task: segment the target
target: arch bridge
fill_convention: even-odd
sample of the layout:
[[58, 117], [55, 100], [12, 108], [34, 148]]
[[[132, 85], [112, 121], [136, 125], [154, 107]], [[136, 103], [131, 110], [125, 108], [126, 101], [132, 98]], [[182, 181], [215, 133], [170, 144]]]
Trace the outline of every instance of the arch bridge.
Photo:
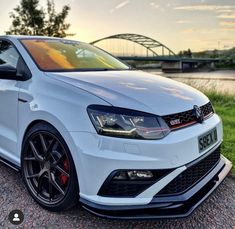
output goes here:
[[152, 56], [176, 56], [176, 54], [169, 48], [160, 42], [154, 39], [150, 38], [149, 37], [137, 34], [133, 34], [127, 33], [129, 34], [119, 34], [110, 36], [91, 42], [92, 45], [96, 44], [102, 41], [114, 39], [117, 39], [129, 41], [137, 44], [143, 47], [147, 50], [147, 56], [149, 56], [149, 54], [152, 54]]
[[[128, 46], [118, 47], [123, 49], [123, 54], [117, 53], [119, 54], [111, 52], [111, 53], [116, 56], [120, 59], [126, 61], [141, 61], [160, 62], [162, 70], [168, 72], [181, 72], [185, 70], [189, 71], [197, 68], [202, 64], [207, 64], [213, 67], [215, 62], [219, 62], [219, 59], [205, 58], [193, 58], [187, 57], [187, 58], [176, 55], [174, 51], [173, 51], [168, 47], [162, 43], [156, 40], [146, 36], [137, 34], [125, 33], [127, 34], [120, 34], [114, 35], [99, 39], [90, 43], [90, 44], [100, 46], [96, 44], [104, 41], [115, 40], [122, 40], [136, 44], [145, 49], [146, 51], [144, 55], [136, 54], [135, 50], [132, 49], [132, 52], [128, 55], [126, 54], [125, 47], [127, 50]], [[105, 50], [110, 52], [110, 51], [105, 44], [105, 48], [101, 47]]]

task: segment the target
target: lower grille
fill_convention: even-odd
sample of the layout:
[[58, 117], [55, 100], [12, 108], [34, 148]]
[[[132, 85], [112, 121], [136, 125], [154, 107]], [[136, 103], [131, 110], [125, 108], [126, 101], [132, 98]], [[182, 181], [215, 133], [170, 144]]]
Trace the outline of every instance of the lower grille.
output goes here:
[[106, 189], [102, 191], [103, 192], [99, 194], [102, 196], [109, 197], [132, 197], [137, 195], [149, 187], [154, 183], [152, 182], [136, 182], [132, 183], [123, 181], [112, 181], [106, 188]]
[[118, 180], [113, 178], [117, 175], [117, 174], [121, 172], [121, 170], [111, 173], [104, 183], [100, 189], [98, 193], [99, 196], [108, 197], [134, 197], [138, 195], [151, 186], [159, 180], [171, 172], [172, 172], [172, 169], [167, 169], [165, 170], [151, 170], [153, 176], [154, 177], [149, 180], [139, 179], [136, 180], [132, 179]]
[[158, 193], [154, 197], [158, 197], [166, 195], [173, 195], [180, 194], [187, 191], [204, 177], [216, 166], [220, 159], [220, 147], [215, 150], [215, 151], [205, 158], [196, 164], [190, 167], [183, 172], [172, 181], [164, 188]]

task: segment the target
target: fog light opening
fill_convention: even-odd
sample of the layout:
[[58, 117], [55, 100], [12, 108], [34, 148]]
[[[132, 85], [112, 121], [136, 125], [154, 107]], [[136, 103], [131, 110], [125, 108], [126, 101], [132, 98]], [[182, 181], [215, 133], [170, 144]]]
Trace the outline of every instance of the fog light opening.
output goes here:
[[146, 179], [152, 179], [153, 177], [153, 173], [150, 171], [128, 171], [127, 173], [130, 180]]
[[128, 180], [128, 178], [129, 178], [127, 173], [124, 171], [120, 171], [122, 172], [119, 172], [115, 175], [113, 179], [116, 180]]
[[154, 176], [152, 172], [150, 171], [132, 170], [130, 171], [120, 171], [116, 173], [116, 175], [112, 178], [115, 180], [150, 180], [154, 178]]

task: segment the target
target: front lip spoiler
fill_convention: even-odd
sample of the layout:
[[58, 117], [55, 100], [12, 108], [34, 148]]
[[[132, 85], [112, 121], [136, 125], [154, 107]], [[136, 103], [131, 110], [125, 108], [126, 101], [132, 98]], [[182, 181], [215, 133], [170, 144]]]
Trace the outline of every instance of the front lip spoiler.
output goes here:
[[201, 181], [190, 190], [186, 193], [179, 196], [174, 196], [164, 197], [164, 200], [157, 197], [153, 198], [151, 202], [147, 205], [129, 206], [109, 206], [93, 203], [85, 199], [79, 198], [83, 208], [96, 215], [104, 218], [117, 219], [151, 219], [174, 218], [181, 218], [189, 216], [204, 200], [208, 198], [211, 193], [217, 188], [226, 177], [230, 171], [232, 167], [231, 162], [222, 156], [221, 160], [215, 168]]

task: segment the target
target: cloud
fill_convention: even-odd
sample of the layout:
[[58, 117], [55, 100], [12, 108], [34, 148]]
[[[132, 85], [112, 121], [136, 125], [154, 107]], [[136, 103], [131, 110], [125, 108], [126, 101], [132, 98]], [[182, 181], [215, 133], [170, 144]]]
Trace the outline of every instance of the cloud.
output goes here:
[[190, 28], [186, 29], [182, 31], [181, 32], [185, 34], [190, 34], [195, 33], [199, 34], [197, 33], [204, 34], [210, 34], [218, 32], [218, 29], [212, 28], [205, 29], [199, 28]]
[[182, 31], [182, 32], [186, 34], [190, 34], [196, 32], [196, 30], [192, 28], [188, 28], [190, 29], [186, 29]]
[[188, 20], [179, 20], [175, 22], [178, 24], [190, 24], [192, 22]]
[[235, 26], [235, 20], [233, 21], [221, 21], [220, 24], [222, 26]]
[[220, 21], [219, 26], [220, 24], [220, 30], [225, 31], [235, 31], [235, 20], [223, 20], [225, 21]]
[[233, 27], [224, 27], [220, 30], [227, 31], [235, 31], [235, 26]]
[[235, 6], [225, 5], [190, 5], [186, 6], [180, 6], [174, 7], [175, 10], [179, 10], [196, 11], [215, 11], [226, 10], [230, 10], [235, 9]]
[[119, 4], [114, 8], [116, 9], [120, 9], [124, 7], [128, 4], [129, 4], [129, 2], [131, 1], [127, 0], [125, 1], [124, 1]]
[[215, 11], [218, 13], [231, 13], [235, 11], [232, 9], [220, 9]]
[[155, 4], [157, 3], [152, 2], [151, 1], [150, 6], [156, 9], [160, 8], [160, 5]]
[[230, 13], [232, 14], [222, 14], [217, 16], [217, 18], [224, 19], [235, 19], [235, 13]]
[[117, 5], [112, 9], [111, 8], [110, 13], [113, 13], [115, 11], [125, 7], [126, 6], [131, 2], [128, 0], [126, 0], [122, 2]]

